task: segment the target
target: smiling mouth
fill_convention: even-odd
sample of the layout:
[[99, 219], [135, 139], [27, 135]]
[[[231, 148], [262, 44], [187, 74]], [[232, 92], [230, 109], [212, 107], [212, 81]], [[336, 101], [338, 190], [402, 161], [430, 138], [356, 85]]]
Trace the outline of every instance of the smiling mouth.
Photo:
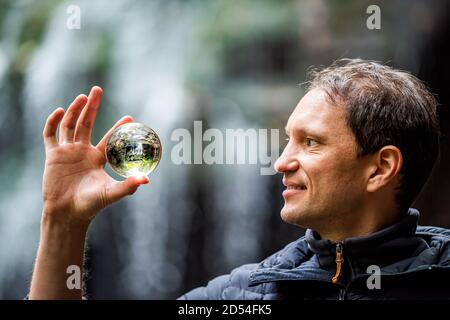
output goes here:
[[307, 189], [306, 186], [302, 185], [300, 186], [288, 186], [287, 185], [286, 190], [305, 190]]
[[304, 185], [288, 185], [284, 191], [283, 191], [282, 195], [286, 201], [289, 197], [297, 195], [305, 194], [307, 187]]

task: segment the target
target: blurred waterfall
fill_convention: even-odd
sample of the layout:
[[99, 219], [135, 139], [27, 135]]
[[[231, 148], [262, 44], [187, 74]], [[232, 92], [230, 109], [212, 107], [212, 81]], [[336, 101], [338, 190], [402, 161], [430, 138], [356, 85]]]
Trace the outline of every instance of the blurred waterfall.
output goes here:
[[[89, 241], [101, 250], [115, 250], [121, 265], [114, 268], [118, 273], [111, 276], [105, 269], [111, 266], [108, 261], [98, 262], [101, 267], [95, 268], [97, 262], [95, 256], [91, 259], [95, 271], [90, 275], [95, 283], [116, 282], [117, 292], [110, 292], [110, 297], [131, 298], [174, 298], [182, 292], [187, 271], [193, 272], [187, 250], [196, 250], [191, 237], [200, 227], [207, 230], [199, 236], [205, 251], [195, 254], [207, 275], [227, 271], [238, 264], [256, 260], [262, 253], [262, 224], [266, 222], [269, 209], [267, 189], [268, 177], [261, 177], [257, 166], [175, 166], [170, 159], [170, 152], [174, 142], [170, 141], [170, 134], [176, 127], [192, 128], [193, 120], [200, 119], [201, 113], [196, 104], [195, 97], [186, 85], [193, 60], [206, 58], [198, 52], [200, 26], [209, 14], [200, 3], [188, 6], [183, 1], [95, 1], [81, 0], [76, 2], [82, 9], [81, 30], [68, 30], [65, 23], [67, 3], [60, 4], [53, 13], [45, 33], [25, 73], [24, 86], [24, 123], [26, 142], [25, 164], [14, 187], [0, 203], [1, 221], [0, 243], [9, 243], [0, 252], [0, 287], [9, 281], [12, 273], [19, 274], [21, 279], [29, 279], [38, 239], [39, 222], [41, 206], [41, 181], [44, 159], [41, 133], [47, 115], [58, 106], [66, 107], [78, 93], [85, 92], [93, 85], [102, 85], [105, 95], [97, 117], [97, 127], [93, 135], [98, 139], [121, 115], [130, 114], [138, 121], [149, 125], [160, 135], [163, 145], [163, 156], [160, 165], [150, 177], [152, 183], [98, 217], [90, 231]], [[247, 120], [239, 109], [211, 101], [210, 125], [222, 128], [249, 128], [255, 125]], [[194, 216], [203, 209], [194, 196], [193, 188], [200, 185], [212, 187], [204, 196], [211, 205], [200, 222]], [[28, 288], [25, 280], [22, 287], [15, 287], [5, 296], [19, 298]], [[101, 230], [109, 234], [103, 238], [96, 235]], [[103, 66], [105, 70], [92, 68], [93, 64]], [[2, 51], [0, 51], [0, 77], [2, 68]], [[95, 299], [97, 293], [94, 287], [92, 294]], [[112, 243], [105, 243], [104, 239], [111, 239]], [[15, 24], [11, 29], [21, 29]], [[8, 15], [18, 14], [11, 10]]]

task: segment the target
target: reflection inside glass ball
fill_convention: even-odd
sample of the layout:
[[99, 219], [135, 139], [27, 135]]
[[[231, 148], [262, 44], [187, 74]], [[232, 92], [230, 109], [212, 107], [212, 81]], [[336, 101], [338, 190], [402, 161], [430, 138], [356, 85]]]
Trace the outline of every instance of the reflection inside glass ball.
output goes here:
[[106, 157], [112, 169], [118, 174], [124, 177], [140, 175], [147, 175], [157, 167], [161, 158], [162, 148], [160, 140], [157, 134], [149, 127], [140, 123], [127, 123], [115, 129], [109, 138], [106, 147]]

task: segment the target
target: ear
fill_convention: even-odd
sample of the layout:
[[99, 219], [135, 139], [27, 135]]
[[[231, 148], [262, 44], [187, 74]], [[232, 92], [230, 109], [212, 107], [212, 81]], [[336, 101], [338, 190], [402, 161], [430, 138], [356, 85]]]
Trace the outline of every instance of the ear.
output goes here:
[[367, 192], [374, 192], [386, 185], [396, 177], [399, 173], [401, 169], [403, 164], [403, 160], [401, 152], [397, 147], [390, 145], [381, 148], [379, 151], [372, 155], [372, 162], [370, 168], [370, 174], [369, 178], [367, 182]]

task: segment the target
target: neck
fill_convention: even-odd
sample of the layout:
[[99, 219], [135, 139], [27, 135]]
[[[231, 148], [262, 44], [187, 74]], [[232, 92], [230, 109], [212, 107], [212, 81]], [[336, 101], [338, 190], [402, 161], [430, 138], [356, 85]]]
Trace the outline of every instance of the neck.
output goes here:
[[385, 228], [388, 226], [393, 224], [399, 219], [400, 215], [394, 207], [382, 208], [378, 205], [377, 207], [374, 206], [368, 207], [362, 210], [354, 211], [350, 213], [348, 212], [341, 215], [341, 218], [330, 221], [325, 228], [315, 229], [320, 235], [322, 239], [327, 239], [336, 242], [340, 242], [347, 238], [354, 237], [361, 237], [366, 236]]

